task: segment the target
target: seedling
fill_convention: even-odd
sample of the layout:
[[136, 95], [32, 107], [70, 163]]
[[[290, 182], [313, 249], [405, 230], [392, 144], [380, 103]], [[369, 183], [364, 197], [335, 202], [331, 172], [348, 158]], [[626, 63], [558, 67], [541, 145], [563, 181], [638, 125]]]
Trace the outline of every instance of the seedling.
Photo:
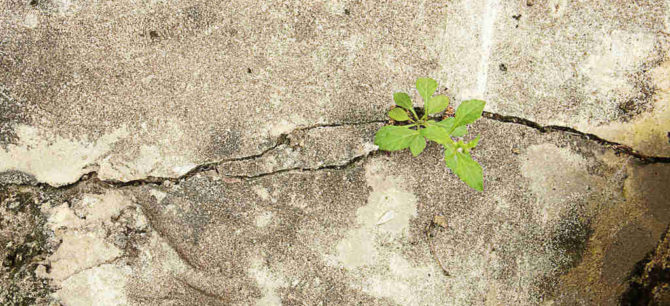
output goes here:
[[478, 144], [479, 136], [468, 142], [464, 142], [462, 138], [467, 134], [467, 125], [473, 123], [482, 116], [485, 102], [480, 100], [468, 100], [461, 103], [455, 112], [455, 116], [437, 121], [430, 116], [444, 111], [449, 105], [449, 98], [443, 95], [433, 96], [438, 86], [437, 82], [430, 78], [419, 78], [416, 82], [416, 88], [424, 102], [424, 113], [420, 118], [414, 109], [409, 95], [402, 92], [395, 93], [393, 96], [395, 103], [398, 107], [391, 109], [388, 114], [393, 121], [409, 123], [405, 125], [389, 125], [383, 127], [376, 133], [374, 143], [383, 151], [396, 151], [409, 148], [413, 156], [417, 156], [426, 148], [426, 139], [436, 142], [444, 147], [444, 158], [447, 166], [464, 182], [472, 188], [479, 191], [483, 191], [483, 179], [481, 166], [471, 157], [470, 152]]

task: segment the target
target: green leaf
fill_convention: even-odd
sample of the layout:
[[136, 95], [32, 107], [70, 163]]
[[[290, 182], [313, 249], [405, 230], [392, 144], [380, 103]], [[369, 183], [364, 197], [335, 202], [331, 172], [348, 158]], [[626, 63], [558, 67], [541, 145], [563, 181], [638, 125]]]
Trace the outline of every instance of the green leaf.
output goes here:
[[476, 138], [469, 142], [462, 147], [468, 150], [469, 150], [477, 146], [479, 139], [480, 141], [480, 136], [479, 134]]
[[436, 90], [438, 86], [437, 82], [434, 79], [430, 78], [419, 78], [416, 82], [416, 87], [419, 93], [422, 97], [425, 103], [429, 103], [428, 102], [433, 94]]
[[420, 135], [416, 135], [418, 136], [415, 136], [410, 145], [410, 150], [414, 157], [418, 156], [426, 147], [426, 142], [424, 137]]
[[450, 135], [456, 137], [463, 137], [466, 133], [467, 135], [467, 127], [465, 126], [461, 126], [456, 128], [452, 130], [453, 125], [455, 119], [451, 117], [438, 122], [434, 124], [445, 129], [449, 134], [450, 131]]
[[456, 165], [457, 165], [455, 157], [457, 150], [456, 146], [453, 143], [443, 144], [444, 148], [444, 152], [446, 165], [455, 173]]
[[456, 137], [462, 137], [467, 134], [467, 126], [463, 125], [456, 128], [452, 131], [450, 135]]
[[390, 118], [396, 121], [406, 121], [410, 119], [406, 112], [401, 108], [395, 108], [390, 111], [389, 112], [388, 114]]
[[395, 151], [404, 149], [410, 146], [411, 142], [414, 140], [414, 136], [420, 135], [418, 131], [410, 129], [406, 127], [396, 126], [384, 126], [376, 133], [374, 143], [376, 145], [382, 150], [389, 151]]
[[452, 126], [453, 126], [454, 118], [452, 117], [448, 118], [447, 118], [439, 122], [437, 122], [434, 124], [443, 128], [448, 132], [450, 131]]
[[479, 191], [483, 191], [483, 179], [482, 168], [477, 162], [473, 160], [469, 153], [460, 151], [453, 146], [449, 148], [445, 147], [445, 161], [447, 166], [465, 183], [472, 188]]
[[428, 139], [436, 142], [441, 144], [450, 143], [452, 142], [450, 137], [448, 133], [441, 127], [433, 125], [434, 126], [428, 126], [420, 131], [421, 135], [422, 135]]
[[468, 100], [462, 102], [457, 109], [455, 115], [455, 120], [452, 129], [454, 129], [457, 127], [472, 123], [481, 117], [485, 104], [485, 102], [480, 100]]
[[431, 97], [428, 101], [425, 106], [425, 109], [428, 114], [433, 114], [438, 113], [443, 111], [447, 108], [449, 104], [449, 98], [443, 95], [439, 95], [437, 96]]
[[408, 94], [401, 92], [397, 92], [396, 94], [395, 92], [393, 97], [396, 104], [397, 105], [408, 110], [412, 109], [412, 103], [411, 99]]

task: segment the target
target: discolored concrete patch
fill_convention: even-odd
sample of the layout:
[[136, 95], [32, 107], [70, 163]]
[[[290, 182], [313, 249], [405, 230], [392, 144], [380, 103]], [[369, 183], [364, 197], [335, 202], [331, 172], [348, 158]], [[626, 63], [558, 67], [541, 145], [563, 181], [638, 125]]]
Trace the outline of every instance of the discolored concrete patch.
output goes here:
[[628, 288], [628, 283], [636, 269], [637, 263], [643, 260], [659, 242], [668, 225], [667, 193], [663, 192], [667, 187], [669, 167], [665, 164], [653, 165], [637, 165], [633, 162], [628, 161], [621, 164], [626, 170], [626, 178], [622, 188], [623, 201], [616, 205], [601, 204], [602, 212], [592, 220], [593, 234], [589, 241], [582, 262], [568, 273], [561, 281], [561, 300], [567, 303], [603, 303], [608, 304], [617, 303], [622, 295]]
[[0, 187], [0, 303], [6, 305], [46, 304], [51, 301], [50, 295], [56, 288], [36, 272], [39, 264], [52, 250], [47, 241], [48, 237], [43, 227], [47, 220], [40, 212], [39, 205], [47, 200], [38, 193], [28, 188]]

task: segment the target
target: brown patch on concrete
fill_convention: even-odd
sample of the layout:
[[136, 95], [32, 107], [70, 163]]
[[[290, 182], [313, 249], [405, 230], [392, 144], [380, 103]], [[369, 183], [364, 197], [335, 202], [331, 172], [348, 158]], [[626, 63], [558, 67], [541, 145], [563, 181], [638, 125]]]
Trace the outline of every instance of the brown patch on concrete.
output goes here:
[[40, 211], [41, 196], [28, 188], [0, 187], [0, 305], [21, 305], [44, 304], [49, 301], [49, 295], [55, 289], [43, 278], [36, 274], [37, 268], [48, 269], [48, 266], [42, 266], [41, 262], [50, 252], [50, 248], [47, 242], [47, 235], [44, 230], [45, 218]]
[[654, 248], [667, 227], [670, 219], [670, 199], [667, 190], [670, 179], [670, 165], [666, 164], [641, 165], [630, 161], [625, 164], [627, 175], [623, 188], [624, 198], [614, 199], [610, 202], [600, 203], [600, 211], [595, 218], [592, 226], [594, 233], [588, 241], [582, 262], [562, 277], [559, 286], [557, 300], [562, 303], [616, 304], [623, 292], [627, 290], [630, 277], [635, 273], [636, 264], [645, 258]]
[[659, 242], [654, 252], [650, 254], [642, 261], [637, 264], [628, 289], [624, 293], [621, 297], [621, 305], [670, 305], [670, 226], [664, 236]]
[[624, 283], [633, 266], [648, 253], [651, 248], [657, 243], [650, 230], [635, 222], [626, 225], [617, 232], [613, 238], [611, 243], [605, 251], [602, 268], [602, 280], [608, 284], [615, 286]]

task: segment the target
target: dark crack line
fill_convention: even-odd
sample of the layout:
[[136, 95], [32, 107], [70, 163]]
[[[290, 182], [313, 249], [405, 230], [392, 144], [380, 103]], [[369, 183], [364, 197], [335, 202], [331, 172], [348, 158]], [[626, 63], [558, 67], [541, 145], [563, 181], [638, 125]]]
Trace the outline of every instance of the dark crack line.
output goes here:
[[287, 172], [313, 172], [327, 170], [340, 170], [348, 168], [369, 157], [375, 156], [383, 152], [378, 150], [374, 150], [365, 154], [359, 155], [352, 158], [341, 164], [321, 166], [319, 167], [297, 167], [281, 169], [278, 170], [251, 175], [231, 175], [221, 174], [229, 178], [248, 180], [258, 179], [263, 177], [275, 175]]
[[365, 125], [377, 123], [388, 123], [388, 120], [384, 119], [375, 119], [375, 120], [355, 122], [332, 123], [328, 124], [317, 124], [295, 129], [290, 134], [297, 131], [302, 131], [309, 130], [317, 128], [328, 128], [335, 127], [350, 126]]
[[214, 170], [216, 172], [216, 167], [222, 164], [230, 162], [237, 162], [256, 159], [260, 158], [284, 144], [288, 144], [288, 136], [295, 131], [280, 135], [272, 146], [256, 154], [240, 157], [224, 159], [217, 161], [202, 164], [195, 167], [186, 173], [178, 177], [161, 177], [149, 176], [145, 178], [127, 181], [107, 180], [98, 180], [102, 183], [116, 187], [138, 186], [147, 184], [154, 185], [162, 184], [164, 181], [176, 182], [187, 179], [200, 173]]
[[[176, 178], [164, 177], [156, 177], [150, 176], [144, 179], [133, 180], [129, 181], [120, 181], [100, 180], [102, 182], [119, 187], [143, 185], [146, 184], [161, 184], [165, 181], [177, 182], [181, 180], [187, 179], [197, 174], [212, 170], [216, 171], [216, 167], [224, 163], [237, 162], [258, 159], [273, 151], [282, 145], [288, 144], [290, 135], [300, 131], [306, 131], [318, 128], [328, 128], [363, 125], [379, 123], [385, 123], [387, 120], [372, 120], [370, 121], [352, 122], [317, 124], [303, 127], [299, 127], [287, 133], [284, 133], [279, 136], [273, 145], [257, 154], [234, 158], [223, 159], [218, 161], [202, 164], [195, 167], [185, 174]], [[361, 156], [357, 156], [342, 166], [342, 165], [325, 166], [317, 169], [303, 169], [299, 168], [283, 169], [283, 172], [295, 170], [312, 171], [327, 169], [339, 169], [347, 166], [357, 161]], [[234, 179], [235, 176], [228, 176]], [[247, 178], [254, 178], [253, 175]], [[274, 173], [263, 174], [270, 175]]]
[[59, 281], [62, 283], [65, 282], [71, 278], [81, 273], [109, 264], [113, 264], [120, 260], [124, 258], [126, 256], [124, 254], [108, 259], [94, 265], [79, 269], [73, 272]]
[[[273, 145], [256, 154], [240, 157], [223, 159], [198, 165], [184, 174], [178, 177], [164, 177], [148, 176], [144, 178], [125, 181], [111, 180], [102, 180], [98, 178], [98, 171], [91, 171], [84, 174], [76, 181], [68, 184], [62, 185], [56, 187], [42, 182], [29, 185], [48, 189], [61, 189], [63, 190], [72, 188], [83, 182], [91, 180], [108, 186], [118, 188], [131, 186], [152, 185], [159, 185], [167, 181], [175, 183], [189, 178], [203, 172], [212, 171], [216, 171], [216, 167], [225, 163], [252, 160], [260, 158], [282, 145], [289, 143], [288, 136], [299, 131], [306, 131], [318, 128], [331, 128], [335, 127], [363, 125], [388, 122], [386, 120], [376, 119], [375, 120], [334, 123], [328, 123], [311, 125], [297, 128], [289, 132], [281, 134], [277, 139]], [[335, 169], [341, 166], [325, 166], [323, 169], [331, 168]], [[294, 170], [299, 170], [299, 168], [284, 169], [282, 172]], [[24, 185], [22, 184], [4, 184], [5, 186], [14, 185]]]
[[[282, 145], [288, 144], [290, 135], [300, 131], [305, 131], [313, 129], [363, 125], [379, 123], [388, 123], [389, 121], [381, 119], [373, 119], [375, 120], [317, 124], [296, 128], [291, 131], [280, 135], [273, 145], [256, 154], [241, 157], [229, 158], [198, 165], [186, 173], [178, 177], [161, 177], [149, 176], [145, 178], [126, 181], [110, 180], [99, 180], [97, 171], [92, 171], [83, 175], [76, 181], [72, 183], [55, 187], [45, 183], [38, 183], [30, 185], [49, 189], [68, 189], [76, 186], [82, 182], [90, 180], [112, 187], [122, 187], [146, 185], [159, 185], [167, 181], [175, 183], [207, 171], [217, 171], [217, 166], [225, 163], [259, 159]], [[617, 154], [631, 156], [646, 164], [659, 163], [670, 163], [670, 157], [648, 155], [641, 153], [629, 146], [604, 139], [594, 134], [582, 132], [573, 128], [555, 125], [543, 125], [524, 118], [505, 115], [484, 111], [482, 116], [487, 119], [505, 123], [512, 123], [532, 128], [542, 133], [560, 132], [567, 133], [592, 141], [611, 149]], [[366, 154], [354, 157], [344, 164], [323, 166], [314, 168], [297, 167], [284, 169], [253, 175], [223, 175], [231, 178], [248, 179], [254, 179], [276, 174], [293, 171], [305, 171], [338, 170], [343, 169], [363, 159], [376, 154], [378, 151], [372, 151]], [[24, 185], [22, 184], [3, 184], [7, 185]]]
[[563, 126], [551, 125], [544, 126], [530, 120], [518, 117], [502, 115], [485, 111], [484, 110], [483, 115], [484, 118], [501, 122], [518, 124], [532, 128], [542, 133], [560, 132], [572, 134], [588, 140], [594, 141], [599, 144], [615, 151], [615, 153], [631, 156], [637, 158], [640, 162], [649, 164], [654, 163], [670, 163], [670, 157], [652, 156], [641, 153], [629, 146], [604, 139], [594, 134], [582, 132], [573, 128]]
[[[628, 146], [604, 139], [594, 134], [586, 133], [580, 131], [569, 127], [553, 125], [544, 126], [530, 120], [513, 116], [507, 116], [484, 111], [482, 116], [487, 119], [505, 123], [512, 123], [521, 125], [532, 128], [542, 133], [558, 132], [571, 134], [587, 140], [594, 141], [599, 144], [615, 151], [616, 154], [626, 155], [636, 158], [643, 163], [670, 163], [670, 157], [649, 156], [641, 153]], [[376, 150], [365, 154], [354, 157], [344, 164], [323, 166], [314, 168], [308, 168], [298, 167], [282, 169], [253, 175], [223, 175], [231, 178], [244, 179], [255, 179], [287, 172], [311, 172], [325, 170], [340, 170], [348, 167], [366, 158], [376, 155], [380, 152]], [[304, 129], [350, 125], [353, 123], [348, 124], [326, 125], [316, 125]], [[384, 120], [372, 121], [374, 122], [356, 123], [359, 124], [382, 123], [388, 122]]]

